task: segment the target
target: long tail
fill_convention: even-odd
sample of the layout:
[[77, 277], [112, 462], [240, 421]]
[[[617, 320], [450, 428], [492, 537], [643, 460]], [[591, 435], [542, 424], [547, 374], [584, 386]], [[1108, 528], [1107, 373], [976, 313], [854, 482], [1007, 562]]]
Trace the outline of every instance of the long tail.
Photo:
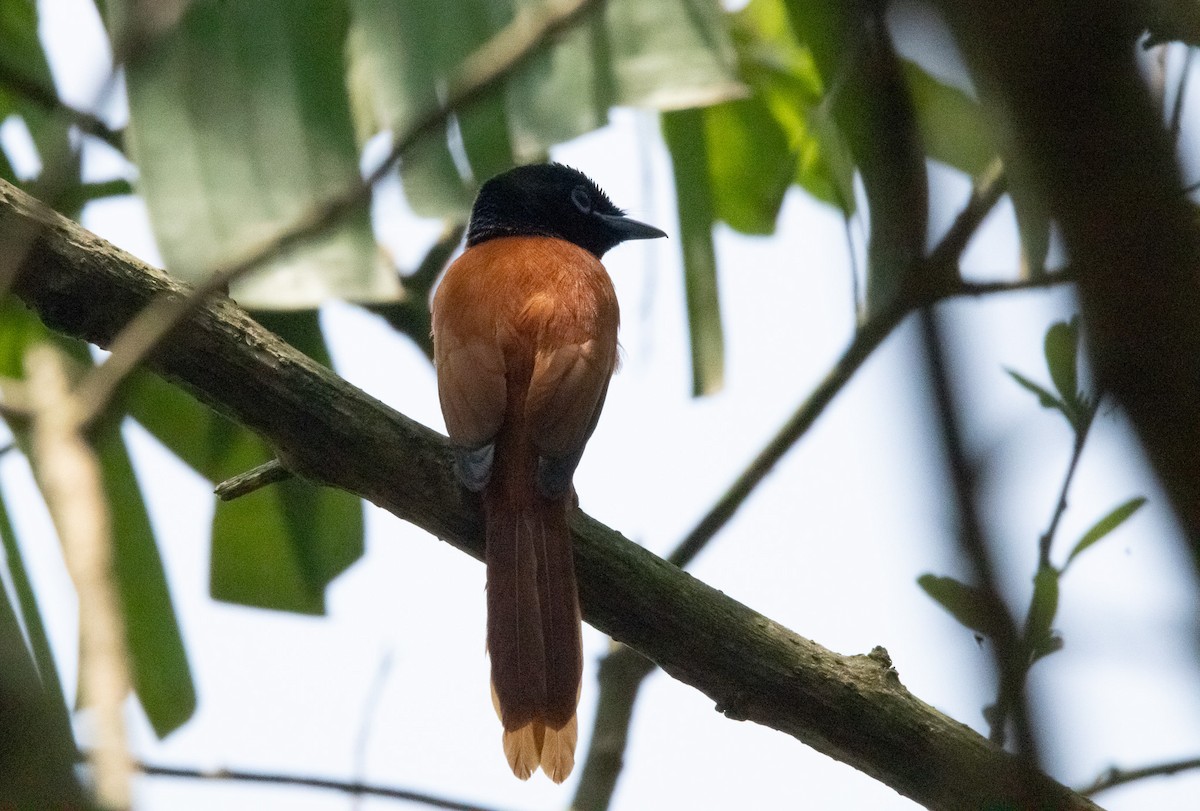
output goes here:
[[582, 671], [581, 626], [567, 513], [572, 494], [549, 500], [535, 491], [534, 483], [536, 459], [531, 448], [505, 448], [503, 440], [497, 450], [497, 466], [485, 493], [487, 588], [487, 643], [491, 661], [493, 699], [504, 728], [503, 745], [510, 766], [517, 777], [525, 780], [540, 766], [553, 781], [561, 783], [573, 769], [577, 730], [576, 714]]

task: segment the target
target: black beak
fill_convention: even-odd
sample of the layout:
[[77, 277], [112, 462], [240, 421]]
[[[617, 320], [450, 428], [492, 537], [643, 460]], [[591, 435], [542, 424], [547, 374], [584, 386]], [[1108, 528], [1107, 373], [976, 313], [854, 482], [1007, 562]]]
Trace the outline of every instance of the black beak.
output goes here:
[[622, 241], [668, 237], [666, 233], [658, 228], [648, 224], [619, 215], [597, 213], [596, 215], [615, 236]]

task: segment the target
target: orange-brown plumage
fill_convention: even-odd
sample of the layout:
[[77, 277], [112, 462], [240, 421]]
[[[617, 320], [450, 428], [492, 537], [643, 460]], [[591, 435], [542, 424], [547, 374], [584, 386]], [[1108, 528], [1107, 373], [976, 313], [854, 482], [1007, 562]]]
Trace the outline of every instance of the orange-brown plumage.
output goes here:
[[475, 206], [466, 250], [448, 269], [433, 300], [433, 326], [440, 398], [449, 436], [458, 450], [459, 474], [468, 487], [483, 492], [487, 574], [488, 641], [494, 700], [504, 728], [504, 750], [515, 775], [524, 779], [540, 766], [557, 783], [572, 771], [577, 733], [576, 710], [582, 673], [581, 634], [568, 516], [576, 501], [571, 476], [598, 417], [617, 358], [618, 306], [613, 286], [598, 257], [620, 240], [662, 235], [658, 230], [627, 219], [582, 174], [557, 165], [519, 168], [486, 184]]

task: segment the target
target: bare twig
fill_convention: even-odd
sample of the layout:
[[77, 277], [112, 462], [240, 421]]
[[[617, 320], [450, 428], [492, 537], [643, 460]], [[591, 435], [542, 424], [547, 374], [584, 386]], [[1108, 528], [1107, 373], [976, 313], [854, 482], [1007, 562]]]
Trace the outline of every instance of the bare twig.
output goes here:
[[1039, 567], [1051, 567], [1050, 554], [1059, 523], [1067, 508], [1068, 493], [1089, 432], [1090, 420], [1083, 424], [1075, 435], [1071, 457], [1048, 528], [1039, 539]]
[[401, 301], [367, 305], [367, 309], [381, 316], [396, 330], [406, 335], [416, 343], [429, 358], [433, 358], [429, 298], [434, 284], [451, 256], [457, 248], [465, 230], [465, 225], [461, 223], [447, 223], [441, 235], [413, 272], [403, 278], [404, 295]]
[[1155, 777], [1174, 775], [1181, 772], [1200, 768], [1200, 758], [1190, 758], [1182, 760], [1162, 763], [1136, 769], [1125, 770], [1114, 766], [1104, 772], [1092, 783], [1078, 790], [1079, 795], [1090, 796], [1115, 787], [1133, 782]]
[[206, 770], [195, 768], [166, 766], [137, 762], [133, 765], [137, 771], [147, 776], [199, 780], [248, 782], [253, 783], [303, 787], [335, 791], [349, 794], [407, 801], [450, 811], [497, 811], [492, 808], [471, 803], [452, 800], [418, 791], [308, 776], [226, 769]]
[[[355, 743], [354, 756], [354, 768], [355, 782], [360, 784], [365, 770], [369, 744], [373, 725], [391, 669], [392, 651], [388, 649], [381, 658], [376, 674], [365, 698], [359, 732]], [[364, 793], [356, 793], [354, 807], [357, 808]]]
[[944, 345], [936, 315], [930, 307], [921, 312], [922, 335], [929, 379], [941, 427], [943, 451], [954, 489], [959, 525], [956, 534], [962, 552], [972, 566], [975, 582], [986, 604], [998, 682], [999, 697], [990, 718], [992, 741], [1002, 746], [1004, 742], [1007, 716], [1011, 714], [1015, 726], [1017, 752], [1033, 763], [1037, 763], [1036, 746], [1024, 693], [1024, 658], [1013, 618], [1001, 598], [994, 569], [976, 504], [976, 476], [974, 468], [967, 460], [959, 424], [959, 416], [944, 355]]
[[63, 358], [49, 345], [35, 345], [26, 356], [27, 385], [34, 410], [31, 443], [35, 465], [48, 508], [62, 542], [67, 567], [76, 586], [80, 604], [80, 690], [95, 719], [95, 744], [90, 753], [98, 802], [108, 809], [129, 808], [132, 760], [128, 752], [122, 710], [130, 682], [123, 621], [112, 576], [110, 524], [99, 461], [83, 435], [82, 411], [69, 393], [69, 378]]
[[445, 102], [395, 134], [388, 157], [360, 182], [314, 205], [276, 235], [257, 244], [229, 262], [219, 266], [186, 297], [164, 296], [155, 300], [133, 319], [113, 342], [111, 356], [80, 383], [80, 399], [87, 404], [89, 422], [106, 408], [117, 388], [175, 327], [212, 295], [227, 288], [230, 282], [288, 249], [292, 249], [323, 233], [368, 200], [373, 185], [389, 173], [396, 160], [417, 140], [445, 123], [451, 114], [484, 96], [561, 31], [578, 21], [599, 0], [558, 0], [544, 7], [523, 9], [511, 22], [465, 60], [461, 68], [450, 81]]
[[623, 765], [635, 703], [642, 683], [656, 668], [654, 663], [628, 646], [615, 642], [600, 664], [598, 679], [599, 691], [598, 704], [587, 755], [571, 806], [572, 811], [604, 811], [610, 804]]
[[237, 475], [218, 484], [214, 489], [215, 495], [223, 501], [230, 501], [249, 494], [262, 488], [291, 478], [292, 474], [283, 465], [279, 459], [275, 458], [250, 470]]
[[112, 129], [104, 122], [92, 113], [72, 107], [61, 100], [54, 89], [18, 72], [4, 60], [0, 58], [0, 85], [51, 114], [62, 116], [75, 125], [84, 133], [98, 138], [120, 152], [124, 153], [123, 134]]
[[[808, 396], [793, 415], [667, 558], [673, 563], [684, 568], [724, 526], [758, 485], [815, 421], [862, 364], [918, 302], [896, 301], [873, 315], [861, 325], [851, 343], [823, 380]], [[939, 280], [958, 277], [946, 270], [956, 268], [959, 258], [979, 225], [1003, 195], [1005, 184], [1002, 163], [997, 159], [982, 173], [962, 211], [926, 260], [918, 277]], [[1047, 286], [1047, 279], [994, 283], [985, 290], [982, 285], [962, 283], [948, 286], [936, 286], [927, 293], [935, 298]]]

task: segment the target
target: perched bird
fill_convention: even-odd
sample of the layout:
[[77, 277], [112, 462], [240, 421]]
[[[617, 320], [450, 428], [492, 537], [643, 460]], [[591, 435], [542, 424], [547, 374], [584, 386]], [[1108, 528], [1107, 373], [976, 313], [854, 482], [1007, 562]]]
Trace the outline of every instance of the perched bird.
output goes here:
[[494, 705], [503, 725], [503, 749], [515, 776], [525, 780], [540, 766], [553, 781], [562, 782], [573, 769], [582, 663], [580, 619], [568, 516], [576, 501], [572, 478], [601, 410], [617, 360], [618, 304], [611, 281], [599, 259], [621, 241], [664, 237], [662, 230], [629, 218], [583, 173], [557, 163], [517, 167], [484, 183], [473, 206], [464, 253], [450, 265], [433, 299], [432, 323], [440, 403], [455, 451], [457, 474], [466, 488], [483, 494], [487, 577], [487, 637]]

